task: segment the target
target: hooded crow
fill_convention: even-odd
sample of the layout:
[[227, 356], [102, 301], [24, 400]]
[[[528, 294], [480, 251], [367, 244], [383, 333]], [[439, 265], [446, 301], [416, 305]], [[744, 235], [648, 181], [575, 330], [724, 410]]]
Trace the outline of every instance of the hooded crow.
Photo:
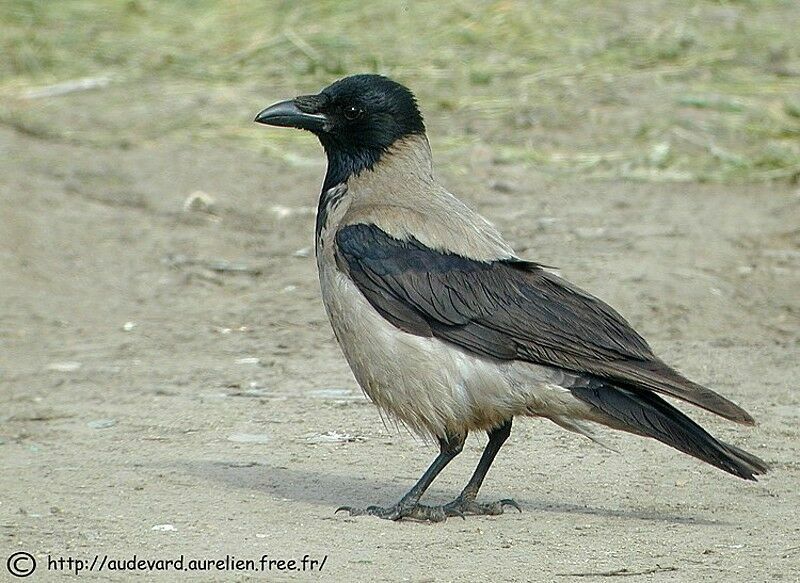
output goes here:
[[[647, 342], [613, 308], [534, 262], [519, 258], [489, 222], [443, 188], [434, 177], [431, 152], [415, 97], [405, 86], [379, 75], [365, 74], [343, 78], [314, 95], [301, 96], [263, 109], [254, 120], [259, 123], [307, 130], [319, 137], [328, 161], [316, 218], [316, 255], [323, 301], [337, 339], [359, 385], [378, 407], [416, 432], [437, 439], [441, 452], [410, 491], [395, 506], [341, 507], [352, 515], [367, 514], [394, 520], [405, 518], [439, 521], [451, 516], [501, 514], [506, 506], [520, 508], [512, 499], [480, 504], [475, 498], [488, 470], [508, 436], [515, 416], [545, 417], [563, 427], [590, 436], [590, 422], [652, 438], [748, 481], [768, 470], [764, 460], [717, 439], [661, 397], [674, 397], [745, 425], [755, 424], [752, 417], [735, 403], [686, 378], [655, 356]], [[459, 496], [443, 507], [420, 504], [421, 496], [444, 467], [461, 452], [468, 432], [487, 431], [489, 440], [474, 473]]]

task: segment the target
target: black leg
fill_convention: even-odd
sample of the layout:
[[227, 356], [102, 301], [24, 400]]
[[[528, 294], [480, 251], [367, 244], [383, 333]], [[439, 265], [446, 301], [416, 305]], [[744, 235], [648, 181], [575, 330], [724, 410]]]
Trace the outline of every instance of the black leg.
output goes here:
[[398, 503], [390, 507], [369, 506], [365, 509], [342, 506], [335, 512], [348, 511], [351, 516], [367, 514], [387, 519], [396, 520], [404, 518], [411, 518], [419, 520], [439, 521], [447, 519], [444, 507], [436, 507], [420, 505], [419, 500], [430, 485], [446, 465], [462, 451], [465, 439], [465, 435], [451, 436], [445, 439], [439, 438], [440, 453], [418, 481]]
[[511, 506], [521, 511], [517, 503], [511, 499], [505, 499], [490, 503], [479, 504], [475, 501], [479, 490], [490, 467], [499, 451], [511, 433], [512, 420], [510, 419], [504, 423], [488, 432], [489, 441], [471, 478], [461, 493], [456, 499], [444, 506], [444, 510], [447, 516], [462, 516], [466, 514], [496, 515], [502, 514], [505, 506]]

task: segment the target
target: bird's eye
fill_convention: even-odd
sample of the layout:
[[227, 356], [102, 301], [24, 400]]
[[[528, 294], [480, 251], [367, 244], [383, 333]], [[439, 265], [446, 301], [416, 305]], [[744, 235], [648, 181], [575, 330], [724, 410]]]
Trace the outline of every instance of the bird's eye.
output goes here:
[[352, 121], [359, 118], [363, 115], [363, 110], [355, 105], [351, 105], [344, 108], [344, 115], [347, 120]]

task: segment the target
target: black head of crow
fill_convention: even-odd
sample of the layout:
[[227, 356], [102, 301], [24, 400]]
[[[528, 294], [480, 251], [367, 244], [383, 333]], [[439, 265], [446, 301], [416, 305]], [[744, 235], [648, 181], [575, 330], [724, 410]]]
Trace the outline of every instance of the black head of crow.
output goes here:
[[[660, 395], [681, 399], [743, 425], [755, 423], [745, 410], [717, 393], [686, 378], [655, 355], [646, 341], [610, 306], [537, 264], [520, 258], [490, 223], [442, 187], [435, 179], [423, 120], [411, 91], [380, 75], [356, 75], [336, 82], [318, 93], [278, 103], [257, 114], [256, 122], [311, 131], [320, 139], [329, 160], [317, 214], [316, 251], [323, 300], [336, 337], [360, 386], [379, 407], [415, 431], [437, 439], [441, 453], [410, 491], [393, 507], [344, 508], [352, 514], [369, 514], [392, 519], [442, 520], [449, 516], [502, 513], [505, 506], [517, 506], [511, 499], [479, 504], [475, 499], [490, 465], [510, 434], [513, 417], [544, 417], [567, 429], [589, 436], [595, 424], [650, 437], [748, 481], [768, 470], [763, 460], [737, 447], [718, 440]], [[467, 433], [484, 430], [490, 438], [475, 472], [458, 498], [443, 506], [420, 505], [421, 496], [442, 469], [461, 451]]]
[[425, 135], [425, 126], [414, 96], [406, 87], [384, 76], [373, 74], [361, 74], [344, 78], [330, 85], [315, 95], [306, 95], [278, 103], [260, 112], [255, 118], [256, 122], [275, 126], [292, 127], [310, 131], [318, 137], [328, 156], [331, 168], [330, 179], [337, 181], [371, 168], [398, 139], [412, 135]]

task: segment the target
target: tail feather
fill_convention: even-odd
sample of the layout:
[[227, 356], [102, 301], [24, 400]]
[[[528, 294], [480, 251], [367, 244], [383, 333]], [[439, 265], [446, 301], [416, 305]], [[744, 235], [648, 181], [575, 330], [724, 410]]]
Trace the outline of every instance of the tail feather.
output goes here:
[[690, 418], [659, 396], [649, 391], [633, 390], [613, 385], [599, 379], [591, 379], [587, 385], [569, 389], [577, 398], [594, 406], [601, 414], [601, 421], [612, 427], [656, 439], [674, 448], [746, 480], [756, 481], [755, 477], [768, 471], [768, 466], [763, 460], [734, 446], [716, 439]]
[[731, 401], [710, 389], [690, 380], [671, 367], [656, 358], [649, 361], [628, 361], [612, 362], [604, 364], [612, 378], [618, 378], [620, 383], [628, 383], [680, 399], [705, 409], [733, 421], [746, 425], [754, 425], [755, 421], [746, 411]]

